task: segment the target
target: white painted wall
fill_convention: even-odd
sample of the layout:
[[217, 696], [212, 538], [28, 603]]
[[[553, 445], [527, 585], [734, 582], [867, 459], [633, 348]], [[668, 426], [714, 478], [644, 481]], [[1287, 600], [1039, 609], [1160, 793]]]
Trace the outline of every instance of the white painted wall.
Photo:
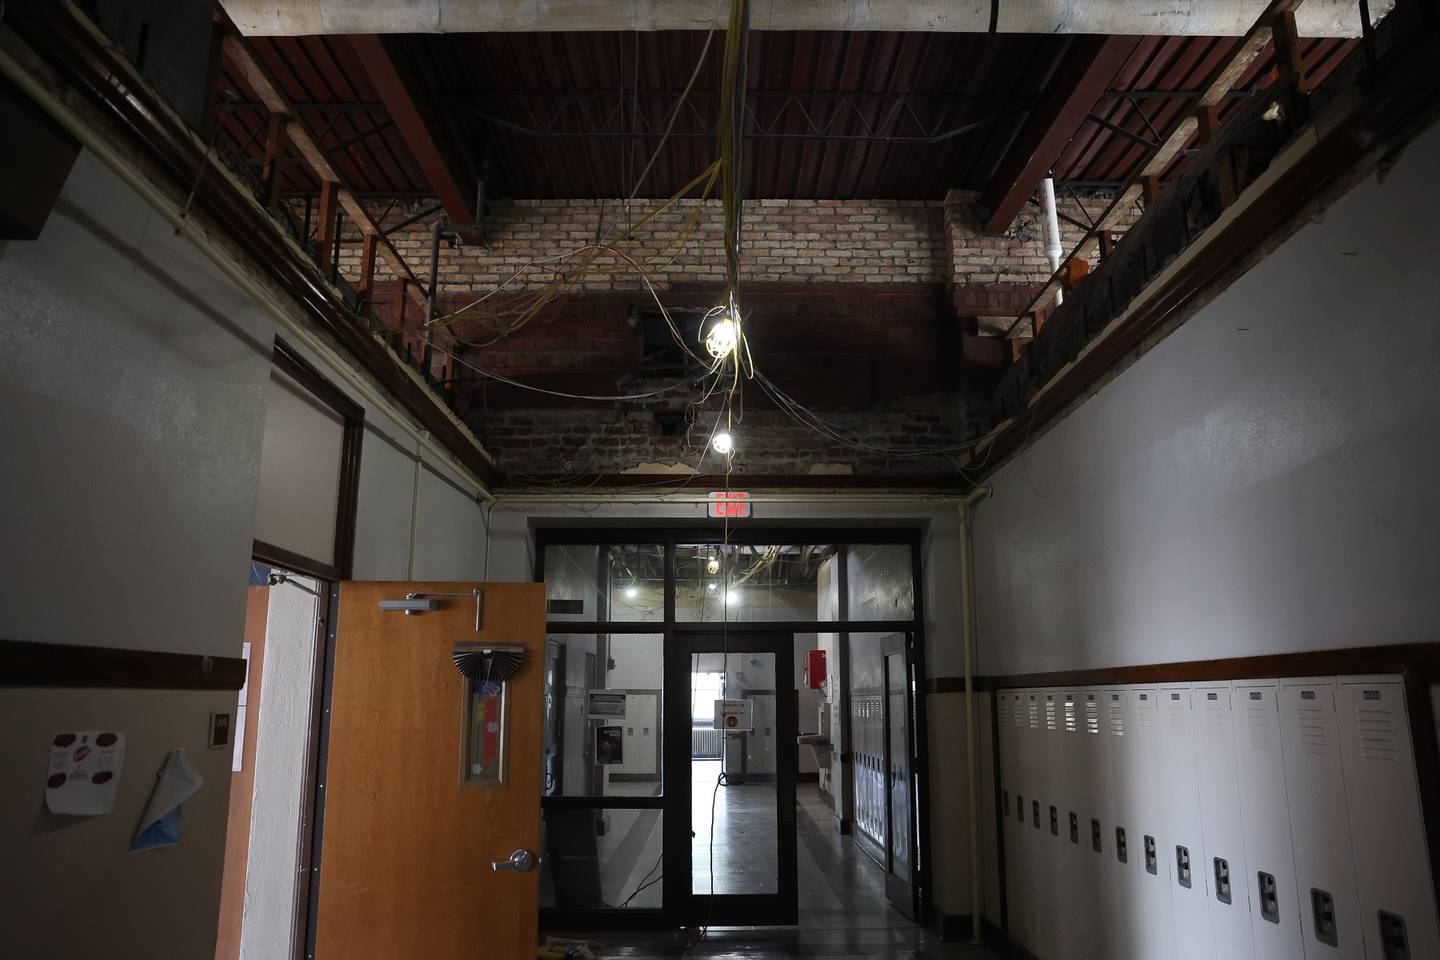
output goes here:
[[[0, 638], [240, 656], [247, 571], [255, 525], [258, 469], [272, 339], [279, 326], [95, 158], [82, 152], [42, 236], [36, 242], [0, 242], [0, 502], [6, 504], [0, 565]], [[0, 725], [6, 804], [0, 807], [0, 843], [8, 876], [23, 876], [34, 897], [0, 897], [0, 922], [10, 950], [26, 955], [135, 957], [202, 956], [213, 947], [223, 854], [226, 800], [230, 754], [202, 748], [209, 711], [235, 708], [235, 695], [35, 690], [25, 711]], [[404, 577], [410, 560], [416, 460], [395, 451], [415, 448], [391, 416], [362, 401], [368, 421], [362, 456], [356, 576], [366, 578]], [[135, 734], [116, 813], [93, 821], [47, 817], [33, 771], [43, 770], [54, 724], [128, 722]], [[415, 539], [416, 575], [464, 579], [482, 575], [484, 518], [470, 483], [431, 462], [421, 472]], [[182, 850], [130, 855], [117, 824], [134, 825], [166, 746], [182, 745], [208, 783], [187, 805]], [[92, 923], [76, 923], [59, 909], [68, 902], [105, 903]], [[466, 493], [438, 480], [436, 472], [450, 476]]]
[[977, 508], [975, 545], [982, 668], [990, 675], [1435, 640], [1440, 614], [1440, 501], [1440, 270], [1425, 242], [1440, 215], [1440, 128], [1433, 127], [1408, 146], [1384, 179], [1362, 182], [1040, 439], [996, 481], [994, 496]]

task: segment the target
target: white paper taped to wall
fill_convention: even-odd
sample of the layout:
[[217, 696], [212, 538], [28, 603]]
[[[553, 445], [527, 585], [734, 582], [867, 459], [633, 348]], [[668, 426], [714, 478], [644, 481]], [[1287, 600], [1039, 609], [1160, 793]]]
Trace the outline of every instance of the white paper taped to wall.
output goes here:
[[130, 849], [136, 851], [177, 844], [180, 838], [180, 806], [204, 784], [203, 778], [186, 760], [182, 749], [176, 748], [168, 757], [157, 778], [157, 782]]
[[125, 739], [123, 734], [106, 731], [74, 731], [57, 734], [52, 740], [46, 787], [47, 808], [54, 814], [88, 816], [107, 814], [113, 809], [124, 757]]

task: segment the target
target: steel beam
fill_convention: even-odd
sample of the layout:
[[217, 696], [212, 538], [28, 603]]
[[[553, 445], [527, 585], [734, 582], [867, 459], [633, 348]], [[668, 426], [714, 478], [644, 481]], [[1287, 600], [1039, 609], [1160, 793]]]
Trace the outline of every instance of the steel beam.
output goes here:
[[1083, 38], [1076, 41], [1072, 53], [1058, 75], [1048, 84], [1046, 93], [998, 165], [990, 187], [982, 195], [982, 202], [991, 212], [982, 232], [995, 236], [1008, 229], [1023, 206], [1138, 45], [1140, 39], [1131, 35], [1100, 38]]
[[463, 172], [463, 165], [452, 154], [442, 150], [438, 138], [422, 116], [413, 97], [381, 37], [373, 35], [350, 37], [351, 46], [431, 187], [442, 204], [451, 223], [462, 231], [477, 222], [476, 196], [477, 174]]

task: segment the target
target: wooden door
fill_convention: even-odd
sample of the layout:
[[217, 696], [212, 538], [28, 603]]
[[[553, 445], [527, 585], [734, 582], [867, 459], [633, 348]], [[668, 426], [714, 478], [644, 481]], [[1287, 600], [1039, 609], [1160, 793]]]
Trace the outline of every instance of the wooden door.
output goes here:
[[[339, 590], [316, 930], [316, 957], [322, 960], [413, 957], [440, 960], [533, 956], [537, 937], [539, 871], [492, 870], [521, 849], [539, 859], [539, 808], [542, 744], [545, 591], [542, 583], [345, 582]], [[484, 729], [474, 722], [472, 684], [458, 673], [451, 657], [457, 642], [524, 646], [524, 661], [508, 685], [504, 784], [490, 787], [467, 781], [467, 729]], [[412, 614], [380, 608], [381, 601], [403, 599], [408, 594], [432, 594], [439, 610]], [[478, 586], [483, 593], [480, 631], [476, 631], [476, 604], [471, 592]]]

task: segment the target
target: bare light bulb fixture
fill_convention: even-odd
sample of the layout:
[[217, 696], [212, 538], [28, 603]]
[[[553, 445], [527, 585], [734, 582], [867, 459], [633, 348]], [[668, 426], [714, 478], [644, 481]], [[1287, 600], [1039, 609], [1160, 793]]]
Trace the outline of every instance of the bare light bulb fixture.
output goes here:
[[727, 431], [719, 431], [714, 436], [712, 440], [712, 446], [715, 452], [726, 457], [734, 451], [734, 440], [731, 434]]
[[725, 595], [725, 602], [726, 606], [737, 605], [740, 603], [740, 595], [738, 591], [734, 589], [727, 589]]
[[624, 595], [626, 599], [631, 600], [638, 598], [639, 592], [638, 586], [631, 584], [625, 588]]
[[715, 583], [712, 582], [707, 584], [707, 590], [712, 591], [716, 590], [717, 588]]
[[739, 338], [738, 326], [728, 313], [711, 326], [704, 339], [704, 345], [712, 357], [718, 360], [728, 357], [736, 350]]
[[720, 570], [720, 561], [716, 558], [712, 557], [708, 562], [706, 568], [708, 573], [712, 575], [718, 574]]

